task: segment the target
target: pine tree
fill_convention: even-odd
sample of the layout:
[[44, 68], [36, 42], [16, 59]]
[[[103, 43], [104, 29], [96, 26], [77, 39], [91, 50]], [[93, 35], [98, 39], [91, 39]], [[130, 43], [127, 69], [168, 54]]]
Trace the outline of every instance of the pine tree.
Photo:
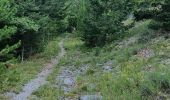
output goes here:
[[162, 4], [162, 10], [158, 13], [160, 14], [156, 15], [154, 19], [156, 19], [154, 20], [158, 22], [157, 23], [161, 24], [159, 25], [162, 29], [166, 31], [170, 31], [170, 0], [165, 0], [164, 4]]
[[39, 27], [36, 24], [32, 19], [23, 15], [18, 15], [18, 6], [15, 1], [11, 0], [1, 0], [0, 3], [0, 59], [1, 57], [0, 62], [5, 62], [13, 58], [17, 53], [21, 52], [21, 50], [17, 51], [15, 50], [18, 48], [22, 45], [26, 45], [24, 44], [24, 40], [28, 40], [26, 39], [30, 37], [27, 37], [26, 33], [30, 32], [31, 34], [33, 31], [37, 31]]
[[17, 28], [16, 26], [12, 25], [12, 22], [14, 18], [14, 14], [15, 15], [17, 10], [12, 0], [1, 0], [0, 3], [0, 62], [9, 60], [10, 59], [13, 57], [11, 53], [20, 46], [20, 42], [18, 41], [15, 43], [9, 43], [9, 39], [10, 40], [12, 36], [16, 34]]
[[95, 47], [96, 46], [101, 46], [105, 44], [110, 41], [112, 41], [119, 38], [119, 37], [123, 36], [124, 30], [125, 32], [125, 28], [123, 25], [122, 21], [126, 19], [126, 17], [129, 13], [130, 2], [127, 0], [90, 0], [88, 1], [82, 0], [82, 4], [79, 9], [80, 9], [79, 15], [81, 15], [77, 18], [79, 19], [78, 28], [80, 32], [81, 33], [82, 33], [81, 37], [85, 42], [87, 46]]

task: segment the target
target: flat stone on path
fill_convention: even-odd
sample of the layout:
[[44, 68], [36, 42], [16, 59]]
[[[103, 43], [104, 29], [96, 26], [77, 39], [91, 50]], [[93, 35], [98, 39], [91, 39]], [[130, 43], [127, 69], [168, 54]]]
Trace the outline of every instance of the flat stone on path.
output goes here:
[[83, 95], [85, 96], [81, 96], [80, 99], [81, 100], [102, 100], [103, 97], [100, 95]]
[[75, 79], [73, 78], [68, 78], [70, 77], [64, 79], [64, 84], [69, 86], [73, 86], [75, 83]]
[[8, 92], [4, 94], [6, 97], [12, 98], [16, 96], [16, 94], [12, 92]]

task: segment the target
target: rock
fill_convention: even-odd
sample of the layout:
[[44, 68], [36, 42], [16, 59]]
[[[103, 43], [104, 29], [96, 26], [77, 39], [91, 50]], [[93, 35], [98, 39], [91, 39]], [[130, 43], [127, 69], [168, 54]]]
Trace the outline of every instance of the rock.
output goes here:
[[68, 78], [64, 78], [64, 85], [74, 86], [75, 83], [75, 79], [72, 77], [66, 77]]
[[155, 55], [153, 50], [148, 49], [144, 49], [140, 51], [137, 53], [137, 55], [145, 58], [149, 58], [154, 56]]
[[106, 72], [108, 72], [112, 71], [112, 67], [110, 66], [103, 66], [103, 70]]
[[94, 90], [96, 87], [96, 85], [92, 83], [88, 85], [88, 90]]
[[170, 65], [170, 59], [165, 59], [167, 60], [163, 60], [161, 63], [166, 65]]
[[155, 99], [158, 100], [167, 100], [167, 98], [163, 96], [159, 96]]
[[12, 92], [8, 92], [4, 94], [6, 97], [12, 98], [16, 96], [16, 94]]
[[116, 61], [112, 60], [109, 60], [111, 61], [108, 61], [103, 65], [108, 66], [112, 66], [114, 64], [112, 63]]
[[135, 37], [132, 37], [121, 42], [120, 41], [116, 47], [119, 48], [124, 48], [130, 45], [133, 45], [136, 41], [137, 43], [138, 37], [134, 36]]
[[85, 96], [81, 96], [80, 99], [81, 100], [102, 100], [103, 97], [100, 95], [83, 95]]
[[39, 98], [35, 95], [30, 96], [28, 99], [31, 100], [40, 100], [40, 98]]
[[[60, 69], [60, 73], [58, 75], [56, 79], [57, 85], [62, 91], [63, 89], [64, 94], [70, 93], [73, 89], [76, 83], [76, 76], [74, 72], [75, 71], [70, 68], [75, 66], [66, 66], [68, 67], [63, 67]], [[61, 100], [63, 100], [62, 98]]]
[[103, 64], [98, 63], [95, 65], [99, 66], [103, 66]]
[[109, 60], [111, 61], [108, 61], [105, 63], [104, 64], [102, 67], [103, 71], [106, 72], [111, 72], [113, 69], [112, 65], [113, 67], [113, 63], [115, 63], [115, 61], [113, 60]]
[[82, 67], [76, 70], [76, 72], [78, 75], [82, 75], [86, 74], [87, 70], [89, 69], [89, 65], [83, 65]]
[[71, 92], [73, 88], [72, 87], [62, 86], [62, 90], [64, 91], [64, 94]]
[[155, 67], [151, 65], [148, 65], [143, 67], [143, 71], [150, 72], [151, 72], [155, 71]]

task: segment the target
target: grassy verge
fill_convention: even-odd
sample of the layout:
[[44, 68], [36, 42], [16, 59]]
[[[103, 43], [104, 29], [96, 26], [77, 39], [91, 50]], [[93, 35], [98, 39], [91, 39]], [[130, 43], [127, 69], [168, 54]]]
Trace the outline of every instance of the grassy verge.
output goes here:
[[[136, 32], [135, 38], [136, 36], [137, 40], [135, 42], [131, 42], [128, 44], [125, 43], [132, 40], [126, 40], [120, 44], [112, 44], [100, 49], [101, 50], [95, 49], [88, 53], [83, 53], [85, 56], [77, 58], [81, 61], [84, 61], [86, 58], [85, 62], [81, 62], [81, 64], [87, 64], [87, 63], [91, 64], [91, 68], [95, 73], [84, 75], [86, 76], [80, 76], [78, 80], [78, 84], [79, 84], [73, 93], [78, 94], [82, 93], [85, 94], [90, 94], [99, 93], [103, 96], [105, 100], [139, 100], [143, 99], [150, 100], [154, 100], [160, 98], [168, 99], [170, 94], [170, 77], [169, 79], [170, 73], [169, 67], [170, 65], [169, 61], [170, 53], [170, 39], [166, 39], [163, 37], [158, 37], [152, 40], [150, 36], [145, 38], [149, 38], [147, 42], [141, 42], [140, 39], [148, 30], [146, 24], [144, 23], [130, 30], [130, 32]], [[113, 68], [113, 72], [104, 73], [101, 69], [103, 68], [98, 64], [103, 65], [108, 62], [110, 60], [113, 64], [110, 66]], [[138, 55], [138, 51], [139, 52], [146, 49], [153, 50], [154, 55], [148, 58]], [[89, 88], [90, 84], [95, 84], [95, 88]], [[140, 28], [144, 26], [146, 28]]]

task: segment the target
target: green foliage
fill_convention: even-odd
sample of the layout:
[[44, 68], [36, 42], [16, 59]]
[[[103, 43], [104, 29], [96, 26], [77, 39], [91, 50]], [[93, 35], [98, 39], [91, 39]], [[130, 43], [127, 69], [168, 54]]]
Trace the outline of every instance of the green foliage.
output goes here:
[[27, 17], [23, 17], [21, 18], [15, 18], [13, 21], [13, 23], [19, 26], [22, 26], [22, 30], [31, 30], [38, 31], [39, 27], [36, 23], [29, 18]]
[[21, 45], [21, 42], [17, 42], [19, 43], [15, 44], [12, 46], [7, 45], [4, 50], [3, 48], [0, 52], [0, 56], [4, 56], [16, 49]]
[[78, 22], [78, 28], [81, 34], [82, 39], [84, 40], [86, 45], [91, 47], [100, 46], [105, 44], [110, 41], [112, 41], [119, 38], [120, 37], [122, 37], [125, 30], [125, 28], [123, 25], [122, 21], [128, 18], [126, 17], [129, 13], [130, 7], [130, 2], [126, 0], [116, 1], [118, 0], [106, 0], [108, 1], [100, 0], [94, 0], [86, 1], [82, 0], [79, 13]]
[[134, 5], [135, 3], [134, 7], [135, 5], [134, 10], [134, 16], [135, 16], [137, 21], [144, 19], [150, 19], [154, 17], [159, 11], [160, 10], [159, 5], [163, 0], [159, 1], [161, 0], [146, 0], [148, 1], [144, 0], [134, 0]]
[[[64, 5], [66, 1], [60, 0], [37, 1], [32, 0], [22, 1], [4, 0], [0, 0], [0, 24], [1, 22], [0, 29], [0, 45], [3, 45], [0, 47], [0, 51], [3, 50], [3, 52], [8, 49], [4, 49], [9, 45], [10, 49], [10, 53], [14, 54], [16, 56], [21, 56], [22, 52], [23, 53], [23, 57], [26, 58], [40, 51], [44, 51], [44, 45], [46, 45], [48, 41], [53, 39], [55, 35], [56, 36], [66, 31], [67, 27], [67, 21], [65, 18], [65, 12], [67, 8], [68, 7]], [[11, 46], [18, 42], [21, 41], [20, 44], [15, 52], [11, 48], [16, 49], [16, 46]]]
[[150, 27], [153, 29], [158, 30], [160, 29], [164, 31], [169, 31], [170, 25], [170, 9], [169, 11], [170, 7], [169, 9], [170, 1], [168, 0], [155, 0], [151, 1], [153, 0], [149, 1], [142, 0], [140, 1], [136, 1], [136, 5], [137, 5], [135, 10], [134, 13], [134, 14], [136, 18], [136, 20], [149, 19], [153, 19], [153, 21], [151, 23]]
[[14, 35], [17, 30], [17, 28], [15, 27], [11, 27], [5, 26], [4, 28], [0, 29], [0, 34], [1, 32], [0, 37], [1, 42], [4, 38], [5, 39], [9, 38], [13, 35]]
[[1, 0], [0, 3], [0, 13], [1, 11], [0, 16], [0, 21], [2, 22], [11, 20], [16, 13], [17, 11], [16, 7], [14, 5], [14, 1], [12, 0]]
[[0, 24], [1, 22], [0, 31], [0, 46], [1, 44], [0, 51], [0, 62], [9, 60], [10, 59], [12, 58], [9, 55], [9, 53], [13, 52], [16, 49], [20, 46], [20, 43], [16, 43], [16, 44], [14, 43], [10, 44], [7, 42], [10, 38], [11, 39], [12, 36], [16, 34], [17, 28], [16, 26], [12, 25], [9, 24], [11, 23], [13, 19], [15, 14], [16, 14], [16, 7], [14, 6], [13, 5], [14, 2], [11, 0], [1, 0], [0, 3]]
[[154, 17], [155, 22], [156, 21], [153, 25], [152, 23], [153, 26], [151, 26], [155, 29], [159, 29], [160, 28], [166, 31], [170, 31], [170, 1], [169, 0], [165, 0], [165, 2], [161, 5], [161, 9], [159, 13]]

